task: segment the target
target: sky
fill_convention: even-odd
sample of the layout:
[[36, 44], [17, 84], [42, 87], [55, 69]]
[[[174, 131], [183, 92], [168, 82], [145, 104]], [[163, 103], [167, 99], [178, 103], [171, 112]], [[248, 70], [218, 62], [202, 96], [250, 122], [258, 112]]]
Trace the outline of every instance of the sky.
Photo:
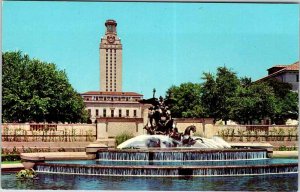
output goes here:
[[203, 72], [215, 73], [218, 66], [225, 66], [236, 72], [239, 77], [251, 77], [254, 81], [267, 75], [267, 69], [278, 64], [291, 64], [299, 60], [299, 4], [282, 4], [194, 3], [159, 3], [101, 2], [10, 2], [4, 1], [2, 5], [2, 51], [14, 51], [19, 50], [33, 58], [55, 63], [60, 70], [65, 70], [72, 86], [80, 93], [100, 90], [99, 43], [105, 32], [104, 22], [108, 19], [114, 19], [118, 23], [117, 32], [123, 45], [123, 91], [130, 91], [143, 94], [145, 98], [152, 97], [153, 87], [157, 90], [156, 94], [164, 96], [168, 88], [173, 85], [177, 86], [186, 82], [201, 83]]

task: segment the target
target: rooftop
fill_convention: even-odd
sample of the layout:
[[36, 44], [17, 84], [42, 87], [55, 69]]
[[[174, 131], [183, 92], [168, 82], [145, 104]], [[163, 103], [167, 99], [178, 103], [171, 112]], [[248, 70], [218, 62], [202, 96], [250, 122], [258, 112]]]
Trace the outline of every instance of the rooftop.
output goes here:
[[258, 81], [270, 78], [283, 73], [285, 72], [292, 71], [299, 71], [299, 61], [298, 61], [294, 63], [289, 65], [276, 65], [268, 69], [269, 73], [269, 75], [262, 78], [258, 80], [256, 81]]
[[105, 96], [103, 95], [108, 96], [142, 96], [144, 95], [133, 92], [110, 92], [94, 91], [89, 91], [81, 94], [82, 95], [100, 95]]

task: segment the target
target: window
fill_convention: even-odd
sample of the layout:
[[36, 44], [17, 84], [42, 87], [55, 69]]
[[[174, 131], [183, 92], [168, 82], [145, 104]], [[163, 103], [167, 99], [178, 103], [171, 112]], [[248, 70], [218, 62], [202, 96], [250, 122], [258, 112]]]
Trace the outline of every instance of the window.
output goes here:
[[106, 117], [106, 109], [103, 109], [103, 117]]
[[98, 117], [99, 113], [98, 109], [96, 109], [96, 117]]
[[137, 115], [137, 110], [132, 111], [134, 112], [134, 117], [138, 116]]
[[122, 111], [123, 110], [119, 109], [119, 117], [122, 117]]
[[299, 82], [299, 75], [296, 75], [296, 82]]
[[111, 110], [111, 117], [114, 117], [114, 110]]
[[129, 117], [129, 110], [126, 110], [126, 116]]
[[90, 117], [91, 115], [91, 109], [88, 109], [88, 113]]

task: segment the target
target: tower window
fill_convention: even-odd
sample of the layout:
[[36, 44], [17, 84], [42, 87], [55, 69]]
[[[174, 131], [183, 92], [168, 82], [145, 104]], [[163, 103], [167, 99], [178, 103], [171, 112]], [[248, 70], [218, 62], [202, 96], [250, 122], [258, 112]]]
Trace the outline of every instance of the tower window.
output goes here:
[[106, 117], [106, 109], [103, 109], [103, 117]]
[[96, 117], [98, 117], [99, 113], [98, 109], [96, 109]]
[[119, 109], [119, 117], [122, 117], [122, 111], [123, 110]]
[[129, 110], [126, 110], [126, 116], [129, 117]]
[[111, 117], [114, 117], [114, 110], [111, 110]]
[[132, 111], [134, 112], [134, 117], [138, 116], [137, 115], [137, 110]]

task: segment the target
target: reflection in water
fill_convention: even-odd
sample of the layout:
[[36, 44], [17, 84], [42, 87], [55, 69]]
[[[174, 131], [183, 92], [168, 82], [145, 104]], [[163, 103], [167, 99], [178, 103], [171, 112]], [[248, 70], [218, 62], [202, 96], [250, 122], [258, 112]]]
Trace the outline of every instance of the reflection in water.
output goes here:
[[298, 178], [297, 174], [277, 175], [251, 176], [236, 177], [232, 176], [228, 177], [202, 177], [180, 178], [163, 178], [141, 177], [143, 178], [135, 177], [112, 177], [90, 176], [69, 175], [47, 174], [43, 174], [39, 173], [39, 180], [29, 180], [23, 181], [17, 180], [14, 174], [6, 175], [2, 175], [2, 189], [48, 189], [53, 190], [57, 189], [64, 190], [140, 190], [161, 190], [166, 191], [166, 190], [197, 191], [242, 191], [246, 190], [251, 191], [297, 191], [298, 187]]

